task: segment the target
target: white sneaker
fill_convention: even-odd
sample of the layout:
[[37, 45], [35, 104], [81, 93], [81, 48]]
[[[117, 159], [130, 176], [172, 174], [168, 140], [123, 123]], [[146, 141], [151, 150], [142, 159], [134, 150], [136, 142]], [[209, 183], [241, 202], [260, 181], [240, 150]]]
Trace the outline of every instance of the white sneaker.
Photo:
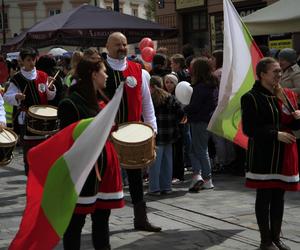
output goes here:
[[214, 187], [213, 182], [212, 184], [212, 179], [211, 179], [204, 181], [204, 184], [202, 185], [202, 189], [213, 189]]
[[189, 187], [189, 191], [194, 192], [196, 192], [200, 190], [204, 182], [203, 177], [202, 179], [201, 175], [197, 174], [199, 175], [194, 175], [192, 179], [191, 183]]

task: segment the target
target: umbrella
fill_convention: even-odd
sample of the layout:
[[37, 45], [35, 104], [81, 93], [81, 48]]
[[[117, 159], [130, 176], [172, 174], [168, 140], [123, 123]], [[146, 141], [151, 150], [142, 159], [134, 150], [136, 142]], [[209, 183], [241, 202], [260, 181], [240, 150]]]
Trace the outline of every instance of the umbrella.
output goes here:
[[139, 42], [144, 37], [150, 37], [154, 40], [175, 37], [177, 34], [177, 30], [172, 28], [168, 28], [156, 23], [133, 16], [124, 14], [117, 12], [90, 5], [84, 4], [76, 8], [60, 14], [49, 17], [39, 22], [4, 45], [2, 47], [2, 52], [16, 51], [21, 47], [31, 47], [38, 48], [56, 45], [63, 45], [89, 47], [90, 46], [105, 46], [106, 41], [109, 34], [116, 31], [119, 31], [125, 34], [129, 43]]
[[51, 55], [55, 57], [58, 56], [62, 56], [68, 52], [67, 50], [60, 48], [53, 48], [46, 54]]

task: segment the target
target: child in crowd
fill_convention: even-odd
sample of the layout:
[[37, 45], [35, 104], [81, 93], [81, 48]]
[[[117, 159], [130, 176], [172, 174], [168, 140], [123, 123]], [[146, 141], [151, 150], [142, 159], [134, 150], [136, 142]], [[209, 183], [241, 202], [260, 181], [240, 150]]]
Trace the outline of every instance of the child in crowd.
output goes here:
[[[184, 123], [179, 123], [178, 125], [179, 131], [179, 135], [177, 139], [173, 144], [173, 178], [172, 183], [176, 183], [184, 180], [184, 152], [183, 141]], [[175, 95], [175, 90], [176, 86], [178, 83], [178, 78], [176, 74], [172, 73], [167, 75], [164, 78], [164, 87], [167, 91], [169, 93], [173, 95]]]
[[174, 96], [164, 90], [162, 78], [158, 76], [152, 76], [150, 80], [150, 90], [155, 111], [157, 122], [158, 132], [156, 136], [156, 140], [157, 150], [156, 149], [157, 157], [153, 166], [149, 170], [149, 194], [152, 195], [169, 194], [172, 190], [171, 186], [172, 182], [172, 168], [173, 164], [172, 153], [172, 144], [178, 139], [178, 124], [184, 115], [183, 111], [180, 105], [176, 100]]

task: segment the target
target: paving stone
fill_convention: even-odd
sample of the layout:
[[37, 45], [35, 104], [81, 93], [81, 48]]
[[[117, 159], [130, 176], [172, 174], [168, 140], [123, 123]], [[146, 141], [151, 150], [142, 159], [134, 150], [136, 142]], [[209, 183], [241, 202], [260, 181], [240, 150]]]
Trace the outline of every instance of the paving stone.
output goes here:
[[[254, 213], [255, 191], [244, 187], [244, 178], [228, 175], [215, 175], [214, 180], [215, 190], [203, 190], [198, 193], [188, 193], [190, 172], [186, 176], [187, 181], [173, 186], [173, 194], [157, 197], [144, 196], [147, 202], [149, 219], [153, 224], [162, 226], [163, 231], [159, 233], [137, 231], [133, 229], [133, 211], [127, 187], [125, 190], [126, 206], [121, 209], [113, 210], [110, 219], [111, 243], [112, 249], [125, 250], [159, 250], [163, 249], [170, 250], [197, 250], [201, 249], [210, 250], [252, 250], [257, 249], [259, 242], [259, 234]], [[23, 174], [22, 154], [18, 148], [15, 153], [15, 157], [9, 166], [0, 168], [0, 250], [6, 249], [17, 232], [26, 201], [25, 193], [26, 187], [26, 178]], [[286, 202], [284, 220], [282, 229], [285, 240], [294, 250], [300, 249], [300, 192], [288, 192], [285, 197]], [[81, 249], [86, 250], [92, 250], [91, 233], [91, 219], [88, 215], [83, 231]], [[61, 241], [55, 249], [63, 250]], [[147, 191], [147, 185], [144, 185], [145, 191]]]

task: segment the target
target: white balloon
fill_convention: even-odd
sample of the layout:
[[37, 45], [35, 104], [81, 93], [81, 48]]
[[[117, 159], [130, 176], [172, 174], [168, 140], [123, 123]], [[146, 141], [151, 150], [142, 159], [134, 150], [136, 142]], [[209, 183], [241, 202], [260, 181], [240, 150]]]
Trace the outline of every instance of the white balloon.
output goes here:
[[178, 83], [175, 89], [175, 95], [179, 102], [185, 105], [187, 105], [191, 102], [190, 101], [193, 91], [193, 89], [190, 83], [186, 81], [182, 81]]
[[68, 52], [68, 51], [64, 49], [60, 48], [53, 48], [46, 54], [51, 55], [55, 57], [56, 56], [64, 56], [62, 55]]

